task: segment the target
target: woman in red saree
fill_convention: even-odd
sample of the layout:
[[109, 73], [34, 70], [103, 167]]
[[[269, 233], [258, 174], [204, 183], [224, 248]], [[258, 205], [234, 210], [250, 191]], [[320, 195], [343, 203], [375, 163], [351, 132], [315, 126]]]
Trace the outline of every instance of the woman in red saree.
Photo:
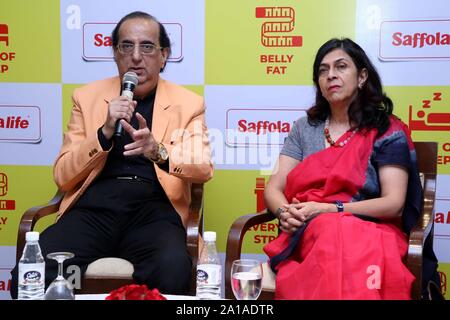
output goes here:
[[[280, 299], [410, 299], [411, 288], [414, 278], [403, 262], [407, 252], [407, 234], [417, 218], [421, 207], [422, 191], [417, 171], [415, 153], [408, 129], [399, 119], [392, 115], [392, 101], [383, 93], [379, 75], [363, 50], [350, 39], [332, 39], [323, 45], [317, 53], [313, 69], [313, 78], [317, 91], [315, 105], [307, 111], [307, 117], [297, 120], [282, 149], [276, 170], [272, 174], [265, 191], [266, 206], [279, 217], [281, 235], [263, 248], [269, 257], [272, 269], [277, 273], [275, 298]], [[427, 248], [425, 255], [429, 271], [423, 281], [436, 280], [437, 261], [431, 248]]]

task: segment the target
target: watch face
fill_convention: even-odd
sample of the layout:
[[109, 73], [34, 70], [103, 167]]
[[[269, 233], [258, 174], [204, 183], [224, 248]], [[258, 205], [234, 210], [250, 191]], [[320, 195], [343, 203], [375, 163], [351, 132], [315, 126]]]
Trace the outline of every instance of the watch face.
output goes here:
[[281, 207], [277, 209], [275, 213], [278, 218], [285, 210], [285, 209]]
[[168, 156], [168, 154], [167, 149], [163, 146], [165, 145], [160, 144], [159, 151], [159, 153], [161, 157], [163, 160], [167, 160]]

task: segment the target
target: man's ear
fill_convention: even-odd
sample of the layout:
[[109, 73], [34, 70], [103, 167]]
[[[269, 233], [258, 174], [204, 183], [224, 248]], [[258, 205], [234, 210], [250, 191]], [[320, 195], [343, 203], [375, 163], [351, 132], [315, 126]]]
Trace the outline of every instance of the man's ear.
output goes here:
[[118, 51], [117, 53], [117, 48], [113, 47], [113, 59], [116, 63], [117, 59], [117, 57]]
[[165, 67], [166, 64], [169, 57], [169, 48], [163, 48], [161, 51], [163, 59], [162, 60], [161, 69]]

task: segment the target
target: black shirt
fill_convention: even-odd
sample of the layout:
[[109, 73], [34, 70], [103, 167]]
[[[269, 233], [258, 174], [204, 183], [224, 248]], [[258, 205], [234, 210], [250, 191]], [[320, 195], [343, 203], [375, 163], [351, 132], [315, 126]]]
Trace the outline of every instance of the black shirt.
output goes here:
[[[133, 156], [124, 156], [123, 154], [125, 145], [134, 142], [129, 135], [124, 129], [121, 137], [113, 136], [112, 140], [107, 140], [100, 127], [98, 131], [98, 137], [103, 150], [108, 150], [113, 143], [113, 147], [109, 154], [106, 163], [98, 179], [111, 178], [129, 176], [137, 176], [147, 180], [158, 181], [154, 167], [153, 162], [144, 156], [143, 155]], [[148, 127], [151, 131], [152, 123], [153, 109], [156, 89], [142, 100], [137, 100], [137, 105], [130, 123], [136, 130], [140, 127], [137, 119], [134, 113], [138, 112], [145, 118]]]

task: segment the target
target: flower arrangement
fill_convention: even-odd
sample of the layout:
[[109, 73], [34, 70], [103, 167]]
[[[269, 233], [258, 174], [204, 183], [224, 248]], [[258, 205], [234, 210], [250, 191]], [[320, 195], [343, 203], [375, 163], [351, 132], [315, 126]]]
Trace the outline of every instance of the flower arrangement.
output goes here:
[[151, 290], [145, 285], [130, 284], [132, 285], [126, 285], [112, 291], [104, 300], [167, 300], [156, 288]]

